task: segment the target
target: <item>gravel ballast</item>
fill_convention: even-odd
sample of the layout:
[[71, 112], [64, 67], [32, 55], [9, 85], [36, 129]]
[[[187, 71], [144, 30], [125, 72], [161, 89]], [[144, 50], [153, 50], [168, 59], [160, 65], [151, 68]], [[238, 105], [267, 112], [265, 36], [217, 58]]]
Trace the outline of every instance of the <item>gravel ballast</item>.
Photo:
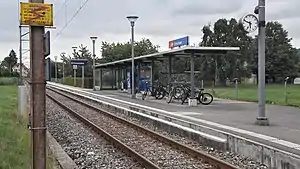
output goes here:
[[[268, 168], [264, 165], [256, 162], [248, 158], [244, 157], [240, 155], [229, 152], [222, 152], [215, 149], [211, 147], [203, 146], [196, 142], [190, 139], [186, 138], [180, 136], [175, 134], [171, 134], [167, 132], [154, 127], [153, 126], [153, 125], [141, 120], [133, 117], [129, 117], [123, 114], [114, 112], [116, 116], [117, 115], [123, 118], [131, 121], [137, 124], [143, 125], [147, 128], [169, 137], [179, 142], [194, 148], [201, 151], [206, 152], [220, 159], [228, 162], [237, 166], [241, 168], [250, 169], [263, 169]], [[99, 104], [93, 101], [88, 101], [79, 97], [76, 97], [70, 94], [67, 95], [69, 95], [76, 98], [76, 99], [92, 105], [99, 106]], [[51, 94], [55, 93], [50, 91]]]
[[142, 166], [124, 153], [117, 149], [111, 144], [105, 140], [68, 114], [60, 107], [51, 100], [47, 99], [46, 105], [47, 115], [46, 117], [48, 130], [63, 148], [66, 152], [74, 161], [80, 169], [87, 169], [110, 168], [126, 169], [129, 168], [142, 168]]

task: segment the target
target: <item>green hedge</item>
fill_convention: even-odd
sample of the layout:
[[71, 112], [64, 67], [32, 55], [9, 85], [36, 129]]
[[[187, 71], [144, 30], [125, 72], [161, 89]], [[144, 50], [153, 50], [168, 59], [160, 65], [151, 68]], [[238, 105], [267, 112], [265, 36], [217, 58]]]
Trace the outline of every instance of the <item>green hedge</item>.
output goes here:
[[17, 85], [19, 80], [18, 78], [14, 77], [0, 77], [0, 85]]

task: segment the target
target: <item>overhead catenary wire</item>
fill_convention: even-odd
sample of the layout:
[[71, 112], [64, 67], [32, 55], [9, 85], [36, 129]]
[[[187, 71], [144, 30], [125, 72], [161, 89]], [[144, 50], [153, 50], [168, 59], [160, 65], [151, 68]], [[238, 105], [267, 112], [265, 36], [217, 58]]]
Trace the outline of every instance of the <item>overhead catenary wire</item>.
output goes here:
[[63, 27], [56, 35], [53, 40], [52, 43], [52, 45], [55, 41], [63, 32], [73, 20], [84, 7], [85, 7], [89, 0], [86, 0], [82, 3], [84, 4], [81, 4], [79, 8], [66, 23]]
[[[65, 7], [66, 5], [68, 1], [69, 0], [65, 0], [63, 4], [62, 4], [54, 15], [54, 21], [60, 12], [62, 8], [63, 10], [64, 5]], [[55, 3], [57, 0], [54, 2]]]

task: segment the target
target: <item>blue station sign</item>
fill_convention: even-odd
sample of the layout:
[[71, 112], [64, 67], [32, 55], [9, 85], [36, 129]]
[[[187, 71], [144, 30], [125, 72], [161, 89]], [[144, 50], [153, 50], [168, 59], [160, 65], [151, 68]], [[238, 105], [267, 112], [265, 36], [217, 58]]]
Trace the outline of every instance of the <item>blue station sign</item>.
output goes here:
[[83, 66], [87, 64], [88, 60], [86, 59], [72, 59], [71, 61], [71, 65], [78, 65]]
[[189, 44], [189, 36], [187, 36], [185, 37], [169, 41], [169, 48], [173, 49], [175, 47], [188, 46]]

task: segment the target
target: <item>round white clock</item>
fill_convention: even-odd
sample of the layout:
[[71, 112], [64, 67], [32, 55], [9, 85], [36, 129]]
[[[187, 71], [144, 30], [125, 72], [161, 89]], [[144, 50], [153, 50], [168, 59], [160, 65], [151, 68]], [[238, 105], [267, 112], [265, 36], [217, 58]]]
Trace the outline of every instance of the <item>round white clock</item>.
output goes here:
[[255, 31], [256, 29], [257, 31], [258, 26], [258, 22], [259, 22], [257, 17], [256, 16], [252, 14], [249, 14], [245, 16], [240, 19], [240, 25], [241, 23], [243, 27], [246, 32], [250, 33]]

